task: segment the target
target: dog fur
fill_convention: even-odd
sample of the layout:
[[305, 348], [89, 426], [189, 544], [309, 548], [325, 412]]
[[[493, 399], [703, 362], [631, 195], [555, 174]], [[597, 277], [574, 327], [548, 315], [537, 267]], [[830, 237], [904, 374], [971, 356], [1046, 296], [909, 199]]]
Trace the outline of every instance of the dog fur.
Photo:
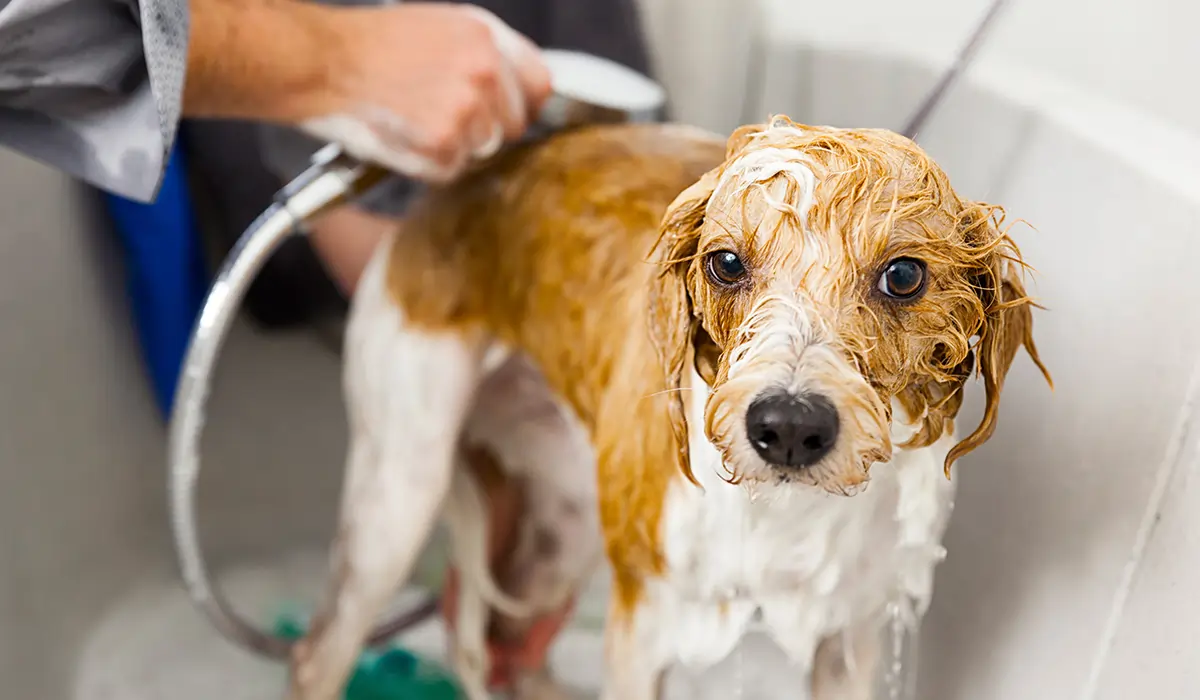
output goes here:
[[[575, 594], [604, 552], [614, 580], [607, 627], [606, 700], [656, 700], [664, 671], [677, 663], [700, 669], [720, 662], [758, 624], [792, 660], [816, 700], [866, 700], [873, 691], [887, 606], [901, 604], [915, 617], [927, 606], [952, 496], [950, 465], [992, 435], [1004, 376], [1022, 345], [1037, 362], [1019, 251], [1003, 230], [1000, 208], [959, 198], [940, 169], [913, 143], [891, 132], [803, 126], [780, 116], [722, 138], [673, 124], [580, 128], [504, 153], [460, 182], [431, 192], [395, 236], [381, 246], [361, 281], [348, 327], [345, 381], [352, 435], [329, 599], [292, 660], [291, 698], [335, 699], [375, 618], [408, 574], [436, 520], [449, 522], [462, 587], [452, 654], [472, 700], [486, 698], [486, 628], [492, 611], [517, 620]], [[768, 464], [747, 436], [746, 411], [765, 390], [824, 396], [833, 406], [842, 426], [829, 453], [804, 469]], [[487, 573], [478, 471], [467, 463], [478, 452], [524, 486], [530, 510], [504, 590]], [[964, 384], [975, 371], [985, 379], [986, 405], [982, 423], [960, 441], [953, 435]], [[918, 260], [925, 270], [920, 293], [898, 301], [884, 278], [900, 259]], [[518, 682], [518, 695], [542, 697], [557, 693], [542, 668]], [[714, 254], [735, 253], [742, 272], [731, 282], [713, 271]]]

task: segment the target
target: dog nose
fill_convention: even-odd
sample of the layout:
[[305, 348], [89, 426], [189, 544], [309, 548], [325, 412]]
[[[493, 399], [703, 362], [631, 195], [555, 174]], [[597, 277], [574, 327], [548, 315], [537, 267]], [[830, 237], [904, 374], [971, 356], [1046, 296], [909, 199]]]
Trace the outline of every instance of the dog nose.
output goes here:
[[824, 396], [808, 394], [798, 396], [780, 392], [763, 395], [754, 400], [747, 411], [746, 422], [748, 438], [761, 458], [774, 466], [801, 468], [814, 465], [831, 451], [836, 441], [839, 429], [839, 419], [836, 407]]

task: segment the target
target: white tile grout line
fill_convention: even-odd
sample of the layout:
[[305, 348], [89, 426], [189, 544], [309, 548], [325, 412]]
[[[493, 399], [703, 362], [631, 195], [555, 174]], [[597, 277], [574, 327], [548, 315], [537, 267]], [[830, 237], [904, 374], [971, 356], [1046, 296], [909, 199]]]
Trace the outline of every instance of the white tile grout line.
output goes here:
[[1200, 362], [1193, 369], [1184, 403], [1180, 410], [1179, 419], [1168, 447], [1168, 451], [1158, 469], [1154, 486], [1146, 505], [1141, 522], [1118, 586], [1081, 695], [1081, 700], [1096, 700], [1100, 681], [1109, 658], [1127, 604], [1150, 541], [1156, 529], [1168, 488], [1181, 463], [1194, 455], [1195, 449], [1190, 443], [1196, 435], [1196, 409], [1200, 399]]

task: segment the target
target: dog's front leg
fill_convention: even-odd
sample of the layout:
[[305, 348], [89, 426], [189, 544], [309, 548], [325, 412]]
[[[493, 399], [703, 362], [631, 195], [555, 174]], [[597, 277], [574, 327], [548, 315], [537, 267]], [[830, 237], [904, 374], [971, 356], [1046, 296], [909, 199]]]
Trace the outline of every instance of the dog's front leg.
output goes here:
[[372, 626], [408, 575], [429, 535], [450, 486], [461, 428], [480, 377], [480, 353], [477, 344], [453, 332], [433, 333], [408, 327], [398, 309], [386, 303], [379, 280], [370, 275], [367, 296], [359, 299], [348, 331], [345, 379], [351, 436], [337, 537], [334, 545], [331, 586], [308, 634], [293, 648], [288, 697], [292, 700], [333, 700], [339, 697]]
[[650, 601], [639, 600], [631, 611], [617, 593], [610, 602], [606, 633], [606, 674], [600, 700], [661, 700], [663, 680], [668, 660], [664, 658], [655, 633], [659, 624], [670, 624], [659, 615]]
[[332, 700], [338, 697], [372, 626], [407, 575], [428, 534], [446, 489], [436, 478], [406, 486], [398, 474], [384, 475], [395, 467], [380, 459], [374, 446], [356, 445], [351, 451], [349, 470], [361, 489], [355, 497], [347, 497], [332, 558], [331, 588], [306, 637], [297, 643], [293, 651], [289, 695], [290, 700]]
[[846, 632], [828, 637], [820, 643], [814, 661], [812, 680], [812, 700], [871, 700], [874, 696], [880, 670], [882, 631], [878, 625], [872, 623], [857, 626]]

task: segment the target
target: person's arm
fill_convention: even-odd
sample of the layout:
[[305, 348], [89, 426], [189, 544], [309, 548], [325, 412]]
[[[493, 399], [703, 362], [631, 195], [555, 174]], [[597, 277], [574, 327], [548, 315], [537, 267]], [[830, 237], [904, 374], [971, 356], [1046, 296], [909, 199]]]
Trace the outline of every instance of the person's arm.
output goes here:
[[294, 124], [319, 114], [336, 84], [336, 71], [346, 67], [337, 55], [344, 41], [337, 29], [341, 14], [338, 8], [331, 8], [300, 0], [191, 0], [191, 33], [187, 61], [187, 79], [183, 95], [183, 113], [189, 117], [212, 117]]
[[472, 6], [441, 3], [409, 2], [379, 6], [324, 6], [302, 0], [193, 0], [193, 38], [189, 53], [189, 77], [184, 100], [186, 115], [245, 119], [293, 127], [324, 141], [338, 141], [348, 153], [418, 179], [446, 180], [456, 176], [473, 158], [488, 157], [506, 138], [518, 138], [549, 92], [549, 75], [535, 46], [487, 11]]
[[0, 12], [0, 142], [117, 194], [146, 201], [153, 199], [171, 151], [183, 107], [192, 116], [240, 118], [298, 126], [316, 137], [341, 143], [351, 154], [417, 177], [444, 179], [455, 176], [471, 157], [483, 157], [500, 145], [498, 137], [518, 137], [549, 92], [549, 76], [536, 48], [489, 13], [470, 6], [415, 2], [376, 8], [320, 7], [298, 0], [191, 0], [192, 27], [187, 0], [57, 0], [53, 3], [21, 2], [23, 12]]
[[0, 144], [78, 177], [102, 189], [141, 201], [152, 200], [164, 172], [181, 116], [242, 118], [292, 123], [321, 112], [315, 98], [330, 92], [329, 71], [337, 63], [339, 42], [329, 35], [329, 17], [338, 10], [290, 0], [64, 0], [39, 9], [35, 2], [22, 13], [0, 12]]

